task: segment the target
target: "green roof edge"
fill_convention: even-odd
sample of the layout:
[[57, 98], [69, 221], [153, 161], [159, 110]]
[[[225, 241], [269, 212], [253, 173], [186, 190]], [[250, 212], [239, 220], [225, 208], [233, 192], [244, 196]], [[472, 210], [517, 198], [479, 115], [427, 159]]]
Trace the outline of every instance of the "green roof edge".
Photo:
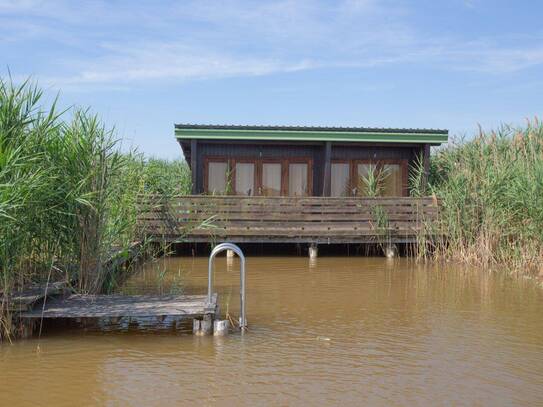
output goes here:
[[177, 139], [205, 139], [228, 140], [248, 140], [293, 141], [328, 141], [351, 142], [408, 143], [424, 143], [439, 144], [447, 142], [448, 138], [448, 132], [440, 130], [434, 133], [429, 130], [423, 130], [419, 132], [410, 129], [403, 132], [399, 130], [388, 131], [385, 129], [378, 129], [378, 131], [364, 130], [357, 131], [349, 128], [348, 131], [336, 130], [281, 130], [239, 129], [183, 128], [175, 128], [175, 135]]

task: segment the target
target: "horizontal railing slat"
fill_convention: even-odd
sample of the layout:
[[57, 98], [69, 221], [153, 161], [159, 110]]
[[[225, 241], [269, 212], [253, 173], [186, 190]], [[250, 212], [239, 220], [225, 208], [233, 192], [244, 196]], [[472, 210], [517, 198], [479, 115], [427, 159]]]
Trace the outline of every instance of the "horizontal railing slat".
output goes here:
[[[165, 202], [151, 199], [142, 200], [138, 216], [138, 223], [147, 235], [219, 236], [242, 236], [301, 237], [305, 236], [340, 237], [390, 234], [414, 236], [437, 219], [439, 208], [439, 201], [433, 197], [414, 198], [402, 197], [381, 197], [377, 198], [355, 197], [251, 197], [229, 196], [186, 196], [173, 198]], [[207, 227], [200, 227], [203, 222]]]

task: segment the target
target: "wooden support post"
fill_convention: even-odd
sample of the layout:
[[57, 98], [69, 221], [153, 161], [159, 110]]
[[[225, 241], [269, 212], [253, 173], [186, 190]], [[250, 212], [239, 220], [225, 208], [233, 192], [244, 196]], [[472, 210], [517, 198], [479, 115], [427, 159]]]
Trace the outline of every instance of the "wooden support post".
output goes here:
[[233, 258], [235, 255], [234, 251], [232, 250], [227, 250], [226, 253], [227, 258]]
[[316, 244], [310, 244], [309, 249], [309, 258], [312, 260], [317, 258], [318, 254], [318, 248]]
[[325, 142], [324, 162], [323, 181], [323, 185], [322, 196], [331, 196], [331, 142], [327, 141], [329, 142]]
[[429, 170], [430, 160], [430, 144], [424, 144], [423, 151], [423, 160], [424, 172], [423, 185], [424, 189], [427, 189], [428, 185]]
[[193, 334], [196, 335], [200, 335], [200, 332], [201, 320], [197, 319], [193, 319]]
[[216, 336], [225, 336], [228, 334], [229, 330], [229, 321], [227, 320], [216, 320], [214, 321], [213, 330], [213, 335]]
[[28, 339], [32, 337], [35, 329], [36, 327], [36, 321], [32, 319], [28, 320], [23, 320], [18, 322], [21, 324], [20, 337], [23, 339]]
[[213, 328], [213, 322], [212, 315], [208, 314], [206, 314], [203, 319], [201, 323], [201, 330], [203, 335], [208, 335], [212, 334]]
[[193, 334], [200, 336], [202, 336], [209, 335], [213, 333], [213, 322], [212, 315], [210, 314], [205, 314], [202, 320], [194, 319], [193, 322]]
[[398, 248], [396, 244], [394, 244], [390, 243], [392, 244], [387, 244], [384, 249], [385, 255], [388, 258], [394, 258], [398, 256]]
[[191, 164], [192, 194], [194, 195], [198, 194], [198, 187], [197, 183], [198, 177], [198, 167], [197, 163], [198, 163], [197, 157], [198, 153], [198, 147], [197, 140], [192, 138], [191, 143]]

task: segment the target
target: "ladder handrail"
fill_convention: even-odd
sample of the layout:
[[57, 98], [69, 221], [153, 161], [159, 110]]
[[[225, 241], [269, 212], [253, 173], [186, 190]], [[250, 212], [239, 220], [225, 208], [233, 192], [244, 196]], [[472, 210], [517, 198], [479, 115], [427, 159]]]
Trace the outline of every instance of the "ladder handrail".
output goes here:
[[211, 304], [212, 288], [213, 263], [216, 255], [221, 252], [227, 250], [233, 250], [240, 258], [240, 302], [241, 314], [239, 320], [241, 331], [246, 330], [247, 324], [245, 313], [245, 257], [241, 249], [236, 245], [232, 243], [221, 243], [214, 248], [210, 254], [208, 266], [208, 288], [207, 301]]

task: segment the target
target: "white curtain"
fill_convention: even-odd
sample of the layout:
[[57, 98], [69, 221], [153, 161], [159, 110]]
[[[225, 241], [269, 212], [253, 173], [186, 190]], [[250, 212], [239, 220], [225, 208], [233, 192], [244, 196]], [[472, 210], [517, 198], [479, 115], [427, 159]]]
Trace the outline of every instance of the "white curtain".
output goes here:
[[288, 183], [289, 187], [288, 196], [308, 196], [308, 165], [305, 163], [290, 163], [289, 166], [289, 181]]
[[227, 167], [228, 167], [226, 162], [208, 162], [208, 193], [213, 194], [225, 194], [226, 190], [227, 180]]
[[345, 196], [350, 195], [348, 190], [349, 186], [349, 163], [332, 163], [331, 168], [331, 196]]
[[254, 181], [255, 167], [254, 163], [236, 163], [235, 172], [235, 185], [236, 195], [254, 195], [255, 193]]
[[262, 163], [262, 195], [267, 196], [279, 196], [281, 193], [281, 163]]

